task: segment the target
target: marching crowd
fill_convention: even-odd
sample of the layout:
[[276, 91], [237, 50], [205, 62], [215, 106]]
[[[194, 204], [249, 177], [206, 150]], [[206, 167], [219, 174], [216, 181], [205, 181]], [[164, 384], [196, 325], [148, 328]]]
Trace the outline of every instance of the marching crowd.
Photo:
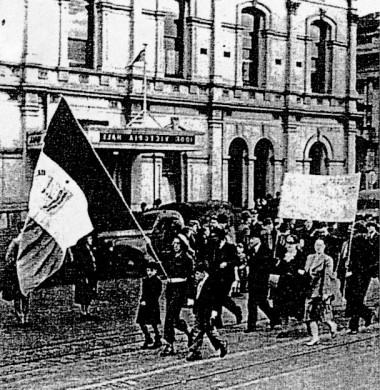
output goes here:
[[[175, 327], [187, 335], [189, 352], [187, 360], [201, 360], [201, 346], [205, 334], [222, 358], [227, 352], [227, 343], [219, 335], [218, 328], [223, 327], [221, 315], [223, 308], [231, 312], [236, 318], [237, 325], [242, 322], [242, 311], [233, 298], [248, 293], [246, 333], [256, 331], [259, 308], [268, 317], [270, 329], [281, 328], [286, 330], [290, 318], [294, 318], [300, 323], [305, 322], [310, 336], [306, 344], [312, 346], [319, 343], [319, 323], [327, 323], [332, 339], [337, 335], [337, 325], [334, 321], [332, 303], [340, 290], [347, 300], [346, 315], [350, 317], [348, 334], [358, 333], [360, 317], [364, 319], [364, 326], [369, 326], [374, 319], [374, 312], [365, 305], [364, 300], [371, 278], [379, 278], [379, 235], [377, 222], [371, 217], [358, 221], [353, 225], [316, 223], [312, 221], [284, 221], [276, 217], [278, 210], [262, 207], [243, 212], [237, 224], [233, 221], [233, 216], [223, 209], [217, 214], [205, 216], [203, 220], [191, 220], [188, 226], [180, 229], [174, 223], [172, 232], [167, 236], [167, 251], [160, 264], [151, 261], [147, 267], [147, 276], [143, 279], [141, 300], [137, 320], [145, 336], [144, 348], [159, 348], [164, 344], [161, 355], [174, 355]], [[163, 342], [158, 328], [160, 317], [158, 300], [163, 286], [157, 273], [163, 271], [166, 277], [166, 307]], [[185, 306], [193, 306], [195, 325], [191, 329], [181, 317], [181, 309]], [[151, 323], [156, 336], [153, 342], [147, 327]]]
[[[369, 326], [374, 321], [374, 312], [364, 304], [366, 293], [372, 278], [379, 278], [379, 222], [369, 216], [352, 224], [320, 223], [309, 221], [283, 220], [277, 217], [278, 201], [270, 197], [266, 200], [256, 202], [255, 209], [242, 211], [237, 221], [231, 212], [222, 207], [198, 220], [192, 220], [184, 227], [174, 223], [163, 239], [160, 261], [149, 261], [146, 267], [146, 275], [142, 280], [142, 290], [136, 319], [145, 337], [143, 349], [161, 349], [161, 356], [175, 355], [175, 328], [187, 335], [189, 353], [186, 359], [190, 361], [201, 359], [201, 347], [205, 334], [222, 358], [228, 353], [227, 342], [220, 335], [218, 329], [223, 328], [222, 313], [225, 308], [235, 316], [237, 325], [243, 322], [243, 310], [233, 299], [247, 293], [247, 319], [245, 333], [254, 332], [257, 326], [259, 308], [269, 320], [268, 328], [287, 330], [290, 318], [306, 325], [311, 338], [305, 344], [312, 346], [319, 343], [319, 324], [327, 323], [332, 339], [337, 335], [337, 326], [334, 320], [332, 303], [339, 293], [346, 298], [346, 315], [349, 319], [348, 334], [358, 333], [360, 317], [364, 320], [364, 326]], [[75, 302], [81, 306], [82, 317], [89, 319], [88, 308], [97, 295], [96, 251], [91, 237], [87, 237], [72, 249], [72, 258], [81, 262], [75, 288]], [[25, 315], [28, 300], [23, 297], [18, 288], [15, 267], [8, 267], [11, 271], [8, 278], [13, 289], [3, 289], [3, 299], [14, 300], [16, 311], [21, 316]], [[163, 288], [162, 278], [166, 280], [165, 299], [166, 303], [165, 318], [162, 335], [160, 329], [161, 320], [159, 301]], [[191, 307], [194, 315], [194, 323], [192, 329], [181, 316], [182, 307]], [[7, 264], [16, 264], [17, 238], [8, 249]], [[153, 339], [147, 326], [152, 326], [154, 334]]]

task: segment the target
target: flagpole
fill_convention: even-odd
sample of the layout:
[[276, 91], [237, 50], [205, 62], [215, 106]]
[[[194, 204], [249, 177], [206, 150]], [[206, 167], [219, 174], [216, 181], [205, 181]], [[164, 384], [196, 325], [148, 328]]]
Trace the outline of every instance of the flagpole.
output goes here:
[[113, 179], [105, 166], [94, 148], [88, 137], [86, 133], [82, 128], [76, 118], [75, 119], [78, 125], [89, 144], [95, 155], [100, 164], [106, 173], [106, 174], [112, 183], [120, 197], [123, 203], [126, 207], [134, 222], [138, 228], [143, 237], [150, 248], [155, 259], [159, 263], [162, 270], [166, 278], [169, 278], [164, 267], [153, 247], [150, 239], [145, 233], [138, 222], [136, 218], [125, 199], [121, 191]]
[[147, 63], [146, 58], [146, 50], [147, 44], [143, 44], [144, 46], [144, 58], [143, 77], [143, 86], [144, 90], [143, 99], [143, 119], [145, 122], [146, 117], [147, 107], [147, 86], [146, 67]]

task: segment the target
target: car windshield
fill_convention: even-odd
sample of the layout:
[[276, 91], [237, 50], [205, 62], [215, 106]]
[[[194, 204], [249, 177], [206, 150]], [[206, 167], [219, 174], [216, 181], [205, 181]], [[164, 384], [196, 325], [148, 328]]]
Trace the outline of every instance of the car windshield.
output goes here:
[[157, 214], [144, 214], [139, 216], [139, 223], [142, 229], [145, 230], [149, 230], [153, 229], [154, 224], [157, 218]]

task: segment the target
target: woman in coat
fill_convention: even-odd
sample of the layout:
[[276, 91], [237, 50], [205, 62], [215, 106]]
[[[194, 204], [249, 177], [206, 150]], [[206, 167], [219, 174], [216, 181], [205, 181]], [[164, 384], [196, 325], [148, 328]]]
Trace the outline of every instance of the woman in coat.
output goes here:
[[305, 320], [312, 337], [305, 345], [312, 346], [318, 344], [320, 340], [319, 335], [318, 322], [326, 322], [330, 329], [332, 339], [336, 336], [337, 326], [333, 319], [332, 305], [331, 304], [335, 296], [336, 281], [333, 271], [333, 262], [332, 258], [324, 253], [325, 247], [325, 242], [321, 239], [317, 239], [314, 246], [315, 254], [308, 255], [304, 271], [300, 269], [299, 273], [305, 276], [309, 282], [309, 286], [305, 306]]

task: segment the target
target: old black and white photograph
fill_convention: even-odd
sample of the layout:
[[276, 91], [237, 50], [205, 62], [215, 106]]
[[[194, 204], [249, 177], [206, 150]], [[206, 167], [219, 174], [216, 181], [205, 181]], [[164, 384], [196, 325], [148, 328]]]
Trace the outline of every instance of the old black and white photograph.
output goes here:
[[0, 0], [0, 390], [375, 390], [380, 388], [380, 251], [379, 125], [380, 121], [380, 0]]

